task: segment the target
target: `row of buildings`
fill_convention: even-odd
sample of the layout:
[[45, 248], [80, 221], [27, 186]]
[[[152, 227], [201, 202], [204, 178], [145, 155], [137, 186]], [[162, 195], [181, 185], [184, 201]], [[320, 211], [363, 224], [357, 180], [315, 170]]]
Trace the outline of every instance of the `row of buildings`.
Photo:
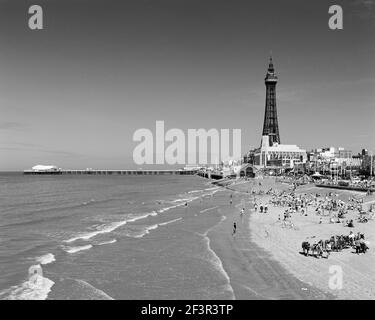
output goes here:
[[353, 175], [372, 175], [374, 166], [374, 157], [364, 148], [361, 153], [354, 155], [351, 150], [346, 150], [341, 147], [337, 148], [333, 147], [323, 148], [312, 150], [307, 153], [307, 160], [305, 170], [323, 173], [328, 173], [334, 176], [349, 177]]
[[332, 147], [315, 149], [308, 152], [304, 149], [292, 144], [281, 144], [280, 138], [276, 102], [276, 86], [278, 79], [275, 73], [272, 58], [270, 59], [265, 79], [266, 91], [266, 101], [262, 135], [260, 147], [250, 150], [244, 157], [244, 163], [251, 164], [255, 169], [272, 170], [278, 172], [292, 171], [305, 173], [318, 172], [322, 174], [349, 176], [356, 174], [373, 175], [374, 159], [365, 148], [359, 155], [353, 155], [352, 151], [340, 147], [338, 148]]

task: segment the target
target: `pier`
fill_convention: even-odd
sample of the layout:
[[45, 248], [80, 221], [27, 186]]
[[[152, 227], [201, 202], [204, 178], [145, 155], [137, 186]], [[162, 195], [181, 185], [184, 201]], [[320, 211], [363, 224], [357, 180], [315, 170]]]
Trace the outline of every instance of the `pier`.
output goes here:
[[25, 170], [23, 175], [193, 175], [197, 174], [197, 170], [65, 170], [45, 171]]
[[208, 171], [209, 172], [202, 171], [198, 171], [197, 174], [198, 175], [205, 178], [217, 180], [223, 179], [223, 175], [222, 174]]

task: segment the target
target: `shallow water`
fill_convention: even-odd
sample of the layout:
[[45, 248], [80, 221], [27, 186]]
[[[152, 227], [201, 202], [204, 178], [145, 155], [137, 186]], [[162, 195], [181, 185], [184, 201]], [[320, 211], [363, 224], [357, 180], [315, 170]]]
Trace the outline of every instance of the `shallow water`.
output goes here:
[[[231, 299], [233, 294], [220, 260], [210, 248], [206, 232], [224, 218], [212, 209], [216, 204], [209, 201], [210, 195], [220, 191], [202, 178], [183, 176], [25, 176], [21, 174], [0, 174], [0, 299]], [[201, 201], [201, 196], [207, 196], [208, 200]]]

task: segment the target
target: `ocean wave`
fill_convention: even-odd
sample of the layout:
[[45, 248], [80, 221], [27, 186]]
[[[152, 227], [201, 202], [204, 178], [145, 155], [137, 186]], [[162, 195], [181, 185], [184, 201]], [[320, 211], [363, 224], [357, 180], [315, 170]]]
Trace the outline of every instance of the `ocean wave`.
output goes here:
[[202, 192], [206, 189], [202, 189], [200, 190], [194, 190], [187, 192], [189, 194], [201, 192]]
[[222, 188], [218, 186], [214, 186], [216, 187], [212, 187], [204, 189], [204, 190], [208, 191], [215, 190], [219, 190]]
[[174, 222], [181, 220], [183, 218], [179, 217], [181, 218], [174, 219], [166, 222], [160, 223], [157, 225], [162, 226], [167, 225]]
[[91, 232], [84, 233], [82, 234], [64, 241], [64, 242], [69, 243], [73, 242], [77, 240], [88, 240], [100, 234], [102, 234], [109, 233], [126, 224], [128, 220], [123, 220], [125, 221], [116, 222], [106, 225], [101, 225], [101, 229]]
[[203, 196], [211, 196], [220, 191], [222, 190], [220, 189], [215, 189], [217, 190], [213, 190], [207, 193], [203, 194]]
[[235, 300], [235, 296], [233, 288], [231, 285], [230, 278], [228, 274], [224, 268], [221, 260], [214, 250], [212, 249], [210, 245], [210, 240], [209, 238], [206, 234], [203, 238], [204, 242], [205, 241], [209, 256], [208, 257], [208, 261], [212, 264], [213, 268], [223, 275], [227, 282], [225, 286], [224, 286], [226, 291], [228, 291], [231, 295], [233, 300], [234, 298]]
[[62, 249], [68, 253], [72, 254], [80, 251], [92, 249], [91, 248], [94, 246], [90, 244], [88, 245], [73, 247], [62, 247], [64, 248]]
[[151, 212], [142, 214], [138, 214], [136, 215], [130, 214], [129, 217], [130, 219], [127, 220], [127, 222], [134, 222], [139, 220], [144, 219], [150, 216], [155, 216], [159, 213], [155, 211], [153, 211]]
[[43, 265], [49, 264], [55, 261], [56, 261], [55, 256], [51, 253], [47, 253], [49, 254], [46, 254], [42, 256], [41, 256], [36, 259], [37, 261], [38, 262]]
[[[1, 292], [0, 293], [0, 299], [11, 300], [44, 300], [47, 298], [50, 291], [55, 282], [47, 278], [42, 276], [41, 271], [38, 273], [32, 274], [29, 279], [25, 281], [21, 284], [17, 286], [13, 286], [10, 288]], [[29, 272], [36, 270], [41, 270], [40, 265], [34, 265], [30, 267]]]
[[175, 219], [161, 223], [143, 227], [141, 230], [133, 231], [135, 230], [127, 230], [126, 235], [126, 236], [134, 238], [141, 238], [150, 233], [150, 231], [155, 230], [160, 226], [164, 226], [180, 220], [182, 219], [181, 217], [176, 219]]
[[158, 210], [159, 213], [163, 213], [172, 209], [180, 207], [185, 206], [185, 203], [189, 203], [200, 198], [201, 197], [193, 196], [195, 197], [185, 198], [181, 198], [170, 201], [170, 203], [176, 203], [175, 205], [168, 207], [163, 208]]
[[199, 198], [200, 197], [190, 197], [188, 198], [180, 198], [172, 201], [172, 203], [185, 202], [190, 202], [195, 200]]
[[145, 236], [145, 235], [150, 233], [151, 230], [154, 230], [158, 228], [158, 224], [153, 224], [155, 225], [146, 226], [139, 230], [127, 230], [125, 233], [126, 236], [133, 238], [141, 238]]
[[100, 234], [104, 234], [109, 233], [126, 224], [129, 222], [133, 222], [146, 218], [150, 216], [156, 216], [157, 212], [156, 211], [152, 211], [152, 212], [141, 214], [136, 215], [130, 214], [125, 220], [114, 222], [107, 224], [98, 225], [96, 226], [96, 230], [91, 232], [82, 233], [74, 237], [67, 240], [64, 240], [65, 243], [69, 243], [73, 242], [77, 240], [88, 240]]
[[174, 206], [166, 207], [159, 210], [158, 211], [159, 213], [163, 213], [170, 210], [179, 207], [176, 205]]
[[218, 208], [220, 207], [216, 206], [214, 207], [208, 208], [200, 211], [200, 213], [202, 213], [213, 210]]
[[117, 240], [115, 239], [107, 241], [105, 241], [97, 244], [95, 245], [101, 246], [102, 245], [111, 244], [117, 242]]
[[233, 288], [231, 285], [230, 277], [224, 268], [223, 264], [221, 260], [214, 250], [211, 248], [210, 243], [210, 239], [208, 236], [208, 232], [219, 224], [226, 220], [226, 216], [222, 216], [219, 222], [215, 225], [210, 228], [203, 234], [198, 233], [196, 233], [202, 237], [204, 242], [205, 242], [208, 254], [207, 260], [212, 264], [213, 268], [219, 272], [226, 279], [225, 290], [229, 292], [231, 295], [233, 300], [234, 298], [235, 300], [235, 296]]
[[139, 235], [133, 236], [136, 238], [141, 238], [147, 234], [149, 234], [151, 230], [154, 230], [158, 228], [158, 224], [153, 224], [155, 225], [147, 226], [143, 229]]

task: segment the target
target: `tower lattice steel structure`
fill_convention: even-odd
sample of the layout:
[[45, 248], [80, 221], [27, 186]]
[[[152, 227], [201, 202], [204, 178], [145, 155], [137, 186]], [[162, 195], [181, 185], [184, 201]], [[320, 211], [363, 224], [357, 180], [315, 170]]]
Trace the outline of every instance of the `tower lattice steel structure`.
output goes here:
[[263, 131], [262, 136], [269, 136], [269, 142], [272, 146], [275, 142], [280, 144], [280, 137], [279, 132], [277, 112], [276, 103], [276, 86], [278, 79], [276, 75], [275, 75], [272, 57], [270, 57], [269, 65], [265, 79], [266, 91], [266, 96], [265, 113], [264, 118]]

